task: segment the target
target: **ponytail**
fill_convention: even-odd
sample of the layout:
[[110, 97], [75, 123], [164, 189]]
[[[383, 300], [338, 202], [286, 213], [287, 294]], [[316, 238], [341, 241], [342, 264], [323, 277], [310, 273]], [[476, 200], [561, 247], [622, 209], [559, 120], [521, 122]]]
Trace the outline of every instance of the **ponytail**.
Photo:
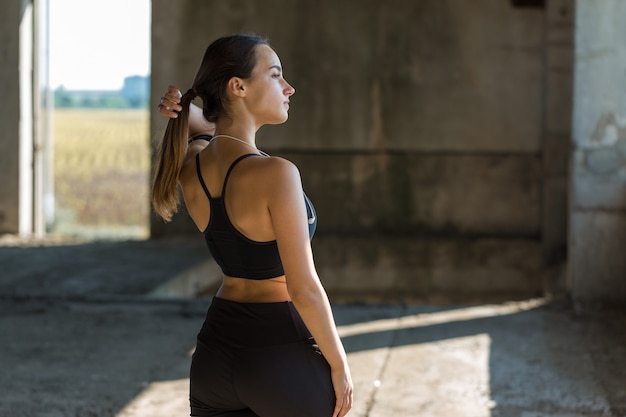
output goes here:
[[170, 119], [163, 137], [158, 147], [152, 184], [152, 204], [157, 215], [167, 222], [171, 221], [172, 217], [178, 210], [179, 203], [178, 186], [179, 177], [187, 150], [187, 144], [189, 120], [189, 110], [191, 101], [197, 96], [192, 87], [182, 96], [180, 104], [182, 108], [177, 118]]

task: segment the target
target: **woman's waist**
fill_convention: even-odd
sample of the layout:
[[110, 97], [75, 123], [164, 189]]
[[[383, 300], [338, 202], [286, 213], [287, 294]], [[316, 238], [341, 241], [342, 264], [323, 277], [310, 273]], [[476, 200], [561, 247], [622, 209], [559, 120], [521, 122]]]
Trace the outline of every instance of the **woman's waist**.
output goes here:
[[255, 280], [242, 278], [238, 278], [225, 276], [221, 286], [215, 295], [221, 299], [242, 303], [272, 303], [290, 301], [291, 299], [287, 288], [285, 276], [263, 280]]

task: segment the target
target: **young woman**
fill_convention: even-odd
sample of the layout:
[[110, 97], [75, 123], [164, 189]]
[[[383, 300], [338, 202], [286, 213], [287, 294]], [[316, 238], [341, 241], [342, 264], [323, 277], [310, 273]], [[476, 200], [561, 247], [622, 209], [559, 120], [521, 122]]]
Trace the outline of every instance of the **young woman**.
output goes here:
[[[316, 220], [313, 208], [303, 192], [299, 172], [290, 161], [265, 154], [256, 147], [255, 134], [262, 125], [284, 123], [288, 119], [289, 101], [295, 90], [283, 77], [281, 61], [264, 38], [248, 35], [235, 35], [218, 39], [208, 47], [191, 88], [181, 96], [177, 88], [171, 87], [161, 100], [160, 113], [171, 118], [158, 151], [153, 186], [153, 207], [166, 222], [177, 210], [177, 185], [181, 187], [187, 210], [200, 231], [204, 233], [210, 252], [224, 273], [223, 282], [212, 302], [198, 336], [190, 374], [191, 416], [268, 417], [340, 417], [346, 415], [352, 406], [352, 381], [344, 349], [338, 336], [328, 299], [315, 270], [310, 243]], [[202, 110], [189, 103], [197, 96], [203, 100]]]

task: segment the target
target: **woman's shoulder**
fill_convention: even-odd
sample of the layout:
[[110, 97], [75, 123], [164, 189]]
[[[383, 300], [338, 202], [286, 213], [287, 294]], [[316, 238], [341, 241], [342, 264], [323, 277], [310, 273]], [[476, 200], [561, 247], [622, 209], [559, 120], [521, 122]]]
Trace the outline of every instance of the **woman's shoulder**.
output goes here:
[[247, 158], [250, 162], [248, 166], [249, 168], [246, 177], [248, 183], [267, 194], [283, 193], [289, 190], [298, 191], [302, 189], [300, 173], [296, 165], [289, 160], [281, 157], [272, 156], [270, 157], [261, 157]]
[[269, 157], [255, 158], [249, 158], [255, 160], [255, 165], [256, 171], [260, 174], [277, 180], [285, 176], [300, 176], [299, 171], [296, 165], [291, 161], [282, 157], [274, 156]]

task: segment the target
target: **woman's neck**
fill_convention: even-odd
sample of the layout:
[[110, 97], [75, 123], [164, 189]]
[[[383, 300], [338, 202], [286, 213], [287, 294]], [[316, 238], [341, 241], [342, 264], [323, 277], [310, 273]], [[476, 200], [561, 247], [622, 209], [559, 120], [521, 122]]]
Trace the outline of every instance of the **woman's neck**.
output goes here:
[[251, 145], [256, 147], [255, 140], [256, 132], [258, 128], [252, 124], [244, 121], [230, 120], [223, 120], [225, 121], [218, 120], [216, 124], [215, 135], [226, 135], [235, 137], [250, 144]]

